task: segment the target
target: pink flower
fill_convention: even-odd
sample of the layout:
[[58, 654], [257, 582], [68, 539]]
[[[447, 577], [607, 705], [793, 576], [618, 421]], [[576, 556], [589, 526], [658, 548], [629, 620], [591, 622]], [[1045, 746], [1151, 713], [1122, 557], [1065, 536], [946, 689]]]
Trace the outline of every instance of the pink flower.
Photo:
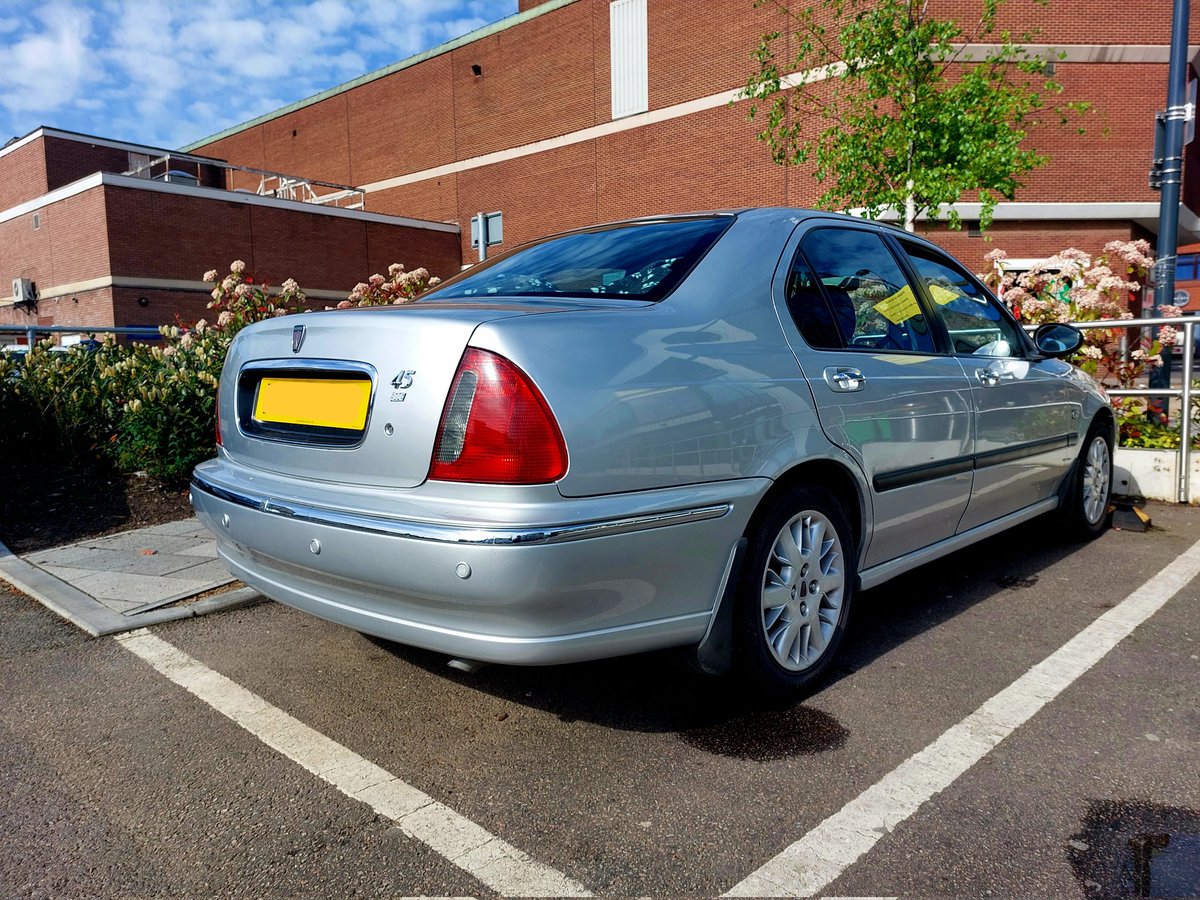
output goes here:
[[246, 270], [246, 263], [240, 259], [232, 262], [230, 269], [233, 273], [240, 275]]
[[282, 291], [285, 293], [297, 293], [300, 289], [298, 284], [293, 278], [287, 278], [282, 285]]
[[251, 294], [251, 288], [245, 284], [238, 284], [234, 289], [234, 293], [236, 297], [244, 299]]
[[214, 283], [219, 275], [215, 269], [206, 271], [203, 277], [203, 282]]
[[234, 317], [232, 312], [227, 310], [220, 313], [217, 320], [218, 326], [223, 328], [227, 326], [232, 322]]
[[377, 273], [370, 276], [369, 281], [369, 285], [373, 288], [378, 288], [383, 284], [385, 280], [383, 276]]
[[335, 308], [338, 309], [347, 309], [352, 308], [353, 304], [349, 299], [338, 302]]
[[984, 258], [986, 261], [994, 264], [1008, 258], [1007, 252], [1002, 249], [997, 248], [986, 254]]
[[400, 272], [404, 270], [404, 265], [400, 263], [392, 263], [388, 268], [389, 275], [393, 278]]

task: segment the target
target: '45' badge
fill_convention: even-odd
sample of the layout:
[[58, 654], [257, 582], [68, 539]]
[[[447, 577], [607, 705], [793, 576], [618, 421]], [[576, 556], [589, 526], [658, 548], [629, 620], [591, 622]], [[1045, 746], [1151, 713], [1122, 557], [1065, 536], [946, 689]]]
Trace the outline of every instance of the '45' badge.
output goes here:
[[394, 389], [390, 397], [391, 402], [403, 402], [406, 398], [406, 391], [412, 386], [415, 370], [404, 370], [397, 374], [391, 381], [391, 385]]

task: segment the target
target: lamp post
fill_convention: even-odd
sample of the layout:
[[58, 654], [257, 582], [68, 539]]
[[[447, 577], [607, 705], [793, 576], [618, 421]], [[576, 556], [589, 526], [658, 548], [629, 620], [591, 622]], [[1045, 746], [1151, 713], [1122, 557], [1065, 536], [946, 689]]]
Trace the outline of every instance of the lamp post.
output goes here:
[[[1164, 127], [1161, 159], [1156, 159], [1151, 181], [1161, 183], [1161, 190], [1153, 312], [1156, 317], [1162, 304], [1171, 303], [1174, 295], [1178, 236], [1178, 220], [1181, 195], [1183, 142], [1185, 122], [1195, 114], [1186, 102], [1189, 0], [1174, 0], [1169, 64], [1167, 110], [1161, 117]], [[1150, 372], [1150, 387], [1169, 387], [1172, 348], [1163, 347], [1162, 352], [1163, 365]]]

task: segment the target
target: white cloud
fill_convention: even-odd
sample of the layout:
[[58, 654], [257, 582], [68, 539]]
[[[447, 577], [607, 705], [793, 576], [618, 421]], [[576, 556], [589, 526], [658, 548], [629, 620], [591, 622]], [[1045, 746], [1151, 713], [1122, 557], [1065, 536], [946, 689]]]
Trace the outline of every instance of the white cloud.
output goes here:
[[185, 3], [172, 0], [67, 0], [0, 0], [0, 33], [5, 35], [13, 65], [0, 66], [0, 133], [22, 134], [41, 124], [162, 146], [179, 146], [305, 98], [516, 12], [516, 0], [205, 0]]
[[32, 28], [16, 29], [17, 38], [9, 46], [6, 62], [0, 69], [0, 104], [13, 113], [35, 112], [50, 113], [73, 101], [96, 75], [88, 42], [92, 35], [92, 13], [89, 9], [64, 3], [52, 3], [32, 11]]

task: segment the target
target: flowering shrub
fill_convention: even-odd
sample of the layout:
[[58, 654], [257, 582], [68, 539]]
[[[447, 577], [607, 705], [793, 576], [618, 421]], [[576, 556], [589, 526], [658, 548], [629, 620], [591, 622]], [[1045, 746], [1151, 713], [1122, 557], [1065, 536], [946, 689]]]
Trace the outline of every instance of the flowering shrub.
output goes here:
[[215, 284], [207, 307], [215, 318], [211, 324], [203, 318], [190, 327], [168, 326], [161, 329], [166, 345], [132, 353], [118, 365], [129, 367], [135, 389], [127, 394], [114, 439], [113, 453], [118, 466], [125, 470], [143, 470], [168, 482], [186, 479], [194, 465], [213, 455], [217, 388], [226, 353], [236, 333], [251, 323], [304, 310], [305, 295], [294, 280], [288, 278], [276, 294], [266, 284], [256, 283], [241, 260], [233, 261], [229, 273], [218, 281], [216, 269], [205, 272], [204, 281]]
[[[253, 322], [304, 311], [306, 296], [295, 281], [287, 278], [277, 291], [253, 279], [242, 260], [235, 260], [222, 278], [215, 269], [204, 273], [204, 281], [213, 284], [208, 317], [188, 326], [162, 327], [163, 345], [119, 344], [109, 338], [96, 349], [73, 348], [68, 352], [52, 351], [50, 341], [41, 342], [28, 353], [23, 363], [0, 354], [0, 453], [49, 452], [71, 459], [82, 454], [105, 455], [126, 471], [142, 470], [170, 483], [185, 480], [196, 463], [213, 456], [217, 385], [227, 352], [236, 333]], [[408, 302], [439, 281], [422, 268], [407, 272], [399, 264], [389, 267], [389, 277], [376, 276], [357, 286], [338, 308]]]
[[[993, 269], [984, 279], [1008, 305], [1023, 324], [1131, 319], [1130, 302], [1139, 292], [1153, 261], [1147, 241], [1109, 241], [1101, 255], [1093, 260], [1086, 252], [1069, 247], [1030, 270], [1014, 276], [1002, 270], [1007, 253], [997, 248], [984, 257]], [[1162, 365], [1161, 348], [1174, 346], [1176, 329], [1168, 325], [1160, 327], [1153, 342], [1136, 335], [1137, 346], [1123, 354], [1120, 341], [1122, 329], [1084, 329], [1084, 344], [1074, 362], [1079, 368], [1105, 382], [1121, 388], [1132, 388], [1149, 369]], [[1139, 397], [1113, 397], [1111, 402], [1119, 424], [1119, 441], [1122, 446], [1167, 448], [1179, 446], [1179, 432], [1167, 426], [1166, 416]], [[1160, 318], [1181, 315], [1173, 305], [1158, 308]]]
[[372, 275], [367, 282], [360, 282], [353, 288], [347, 300], [339, 302], [335, 308], [340, 309], [387, 305], [399, 305], [410, 302], [425, 291], [441, 283], [441, 279], [435, 276], [431, 277], [427, 269], [421, 267], [408, 272], [402, 263], [394, 263], [389, 266], [387, 278], [379, 274]]

